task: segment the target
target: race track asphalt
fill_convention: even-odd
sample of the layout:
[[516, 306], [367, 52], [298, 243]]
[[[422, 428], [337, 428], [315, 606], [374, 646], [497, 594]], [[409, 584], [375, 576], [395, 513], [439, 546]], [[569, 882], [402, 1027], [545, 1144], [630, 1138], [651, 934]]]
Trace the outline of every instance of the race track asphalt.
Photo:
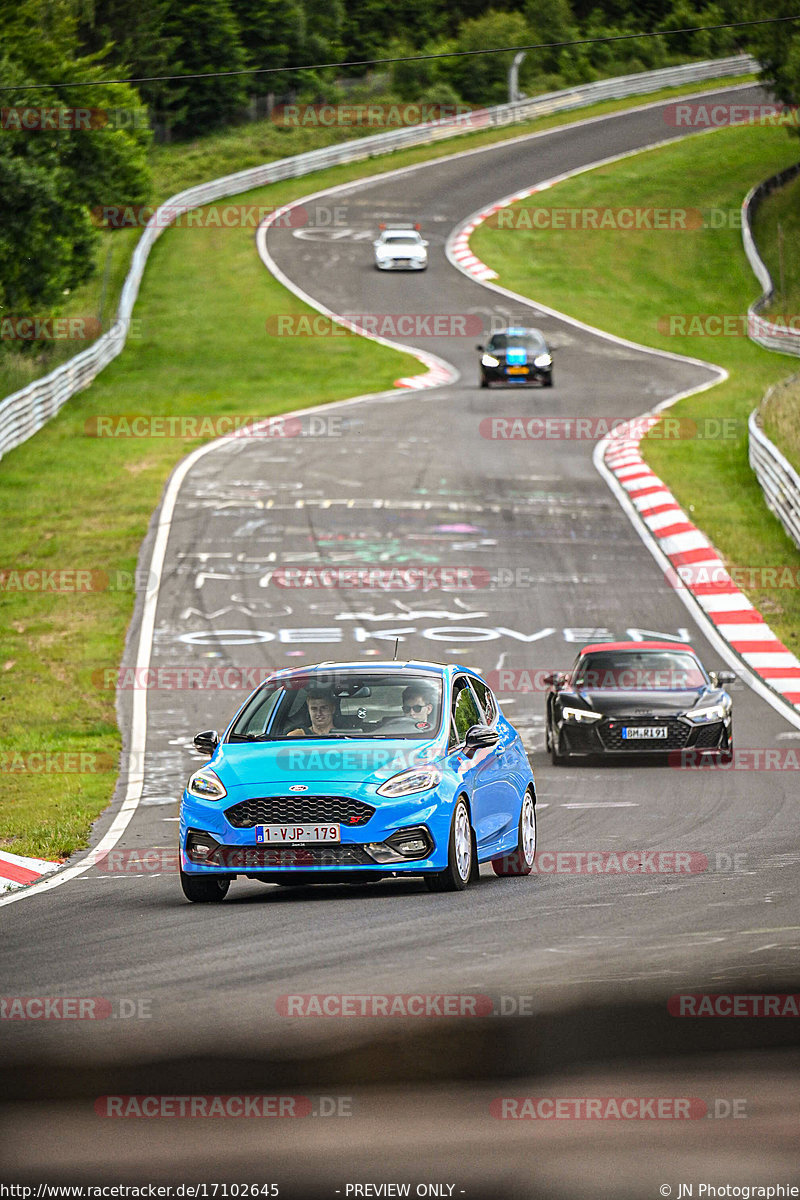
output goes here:
[[[583, 164], [675, 136], [657, 105], [357, 184], [310, 204], [339, 209], [335, 230], [272, 228], [266, 245], [281, 270], [314, 299], [340, 313], [467, 315], [488, 322], [537, 324], [556, 348], [553, 390], [478, 389], [476, 336], [402, 338], [454, 364], [461, 379], [447, 388], [392, 394], [301, 419], [310, 436], [237, 440], [208, 453], [190, 470], [179, 492], [157, 607], [152, 666], [268, 669], [332, 659], [391, 657], [398, 635], [402, 656], [464, 662], [482, 671], [565, 669], [586, 639], [656, 635], [690, 640], [710, 669], [723, 667], [592, 464], [592, 440], [502, 440], [484, 436], [487, 417], [529, 415], [626, 418], [711, 377], [708, 369], [623, 346], [506, 300], [454, 270], [443, 254], [447, 234], [470, 214], [504, 195]], [[781, 986], [796, 972], [800, 932], [797, 772], [688, 770], [637, 763], [553, 768], [544, 752], [543, 694], [503, 695], [500, 701], [525, 738], [537, 778], [540, 850], [679, 850], [705, 853], [709, 869], [690, 875], [541, 875], [502, 881], [484, 867], [480, 883], [463, 894], [431, 896], [416, 882], [386, 882], [366, 887], [282, 888], [238, 880], [221, 907], [186, 905], [174, 872], [89, 871], [62, 886], [4, 907], [0, 961], [7, 994], [128, 998], [151, 1013], [146, 1019], [6, 1023], [6, 1057], [60, 1062], [284, 1043], [300, 1046], [365, 1037], [365, 1024], [282, 1018], [275, 1005], [284, 993], [449, 992], [532, 998], [534, 1010], [637, 995], [659, 1004], [674, 992]], [[175, 846], [178, 794], [200, 759], [190, 744], [196, 730], [223, 726], [245, 692], [165, 687], [148, 691], [144, 797], [119, 846], [126, 851]], [[406, 594], [279, 588], [270, 579], [274, 567], [322, 564], [484, 568], [506, 586]], [[733, 689], [738, 747], [799, 749], [800, 731], [741, 681]], [[428, 272], [383, 274], [373, 269], [371, 240], [380, 221], [420, 221], [431, 244]], [[122, 803], [120, 791], [95, 830], [100, 838]], [[122, 727], [130, 720], [131, 692], [121, 693]], [[132, 662], [140, 605], [126, 656]], [[147, 568], [152, 529], [139, 562]]]

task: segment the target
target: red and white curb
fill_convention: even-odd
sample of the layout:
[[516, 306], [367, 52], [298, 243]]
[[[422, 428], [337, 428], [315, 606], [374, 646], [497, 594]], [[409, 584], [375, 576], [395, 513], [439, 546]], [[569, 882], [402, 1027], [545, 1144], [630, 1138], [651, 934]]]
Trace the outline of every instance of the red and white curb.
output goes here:
[[624, 490], [650, 535], [675, 570], [668, 572], [668, 580], [674, 588], [689, 591], [716, 629], [747, 667], [785, 700], [800, 710], [800, 659], [781, 642], [752, 603], [735, 584], [715, 548], [681, 508], [668, 488], [641, 457], [640, 443], [647, 430], [661, 420], [661, 415], [650, 415], [621, 427], [606, 440], [603, 460]]
[[424, 374], [400, 378], [394, 381], [394, 386], [417, 389], [421, 389], [442, 386], [453, 382], [453, 372], [444, 368], [434, 361], [429, 367], [428, 371]]
[[497, 272], [481, 261], [470, 249], [469, 240], [471, 235], [477, 227], [499, 211], [518, 201], [525, 199], [537, 192], [545, 190], [551, 186], [549, 182], [520, 191], [497, 202], [473, 216], [455, 235], [449, 245], [450, 253], [460, 268], [478, 280], [484, 281], [497, 278]]
[[482, 281], [497, 278], [497, 273], [481, 261], [469, 248], [469, 237], [480, 222], [490, 215], [492, 210], [487, 210], [486, 214], [482, 214], [476, 219], [464, 226], [454, 238], [451, 244], [451, 252], [460, 267], [475, 278]]
[[43, 876], [55, 870], [62, 865], [60, 862], [20, 856], [4, 851], [0, 851], [0, 892], [8, 890], [14, 887], [21, 886], [37, 882]]

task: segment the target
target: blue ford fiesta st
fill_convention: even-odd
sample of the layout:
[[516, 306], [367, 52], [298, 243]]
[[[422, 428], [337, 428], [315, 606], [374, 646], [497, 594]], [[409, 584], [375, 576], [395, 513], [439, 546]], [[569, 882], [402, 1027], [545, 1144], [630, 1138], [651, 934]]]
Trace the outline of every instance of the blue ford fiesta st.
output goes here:
[[479, 863], [490, 861], [497, 875], [528, 875], [532, 868], [536, 845], [535, 782], [520, 737], [503, 715], [485, 680], [466, 667], [420, 662], [322, 665], [275, 672], [250, 695], [221, 737], [215, 730], [196, 735], [195, 747], [211, 756], [209, 764], [189, 777], [180, 808], [181, 885], [191, 902], [221, 902], [236, 874], [280, 884], [371, 881], [383, 877], [422, 876], [430, 891], [461, 891], [477, 876]]

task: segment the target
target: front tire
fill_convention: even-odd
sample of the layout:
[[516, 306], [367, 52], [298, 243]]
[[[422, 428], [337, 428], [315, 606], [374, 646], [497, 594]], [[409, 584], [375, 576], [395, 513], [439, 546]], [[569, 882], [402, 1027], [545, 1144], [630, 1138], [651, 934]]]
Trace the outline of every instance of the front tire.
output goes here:
[[523, 799], [518, 830], [518, 843], [516, 849], [510, 854], [491, 861], [494, 874], [505, 877], [528, 876], [532, 871], [536, 849], [536, 827], [535, 802], [530, 790], [527, 790]]
[[181, 888], [187, 900], [193, 903], [219, 903], [225, 899], [231, 882], [229, 878], [210, 875], [195, 875], [186, 873], [181, 868], [180, 873]]
[[562, 766], [567, 763], [569, 756], [560, 754], [558, 750], [558, 741], [556, 735], [548, 722], [546, 733], [547, 749], [550, 754], [552, 765], [557, 766]]
[[457, 801], [452, 819], [448, 844], [448, 865], [444, 870], [435, 874], [425, 876], [425, 884], [430, 892], [448, 892], [463, 891], [467, 886], [473, 873], [475, 859], [474, 850], [474, 840], [466, 802], [463, 797]]

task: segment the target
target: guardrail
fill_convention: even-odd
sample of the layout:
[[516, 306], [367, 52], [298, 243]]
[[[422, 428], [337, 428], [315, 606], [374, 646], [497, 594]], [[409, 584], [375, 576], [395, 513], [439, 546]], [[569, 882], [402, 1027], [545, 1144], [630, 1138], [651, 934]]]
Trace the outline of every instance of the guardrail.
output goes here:
[[777, 321], [772, 321], [759, 315], [760, 311], [771, 301], [774, 295], [774, 285], [768, 269], [759, 255], [752, 232], [752, 220], [764, 198], [800, 173], [800, 162], [770, 177], [751, 189], [742, 203], [742, 237], [746, 256], [762, 288], [762, 295], [749, 306], [747, 317], [748, 336], [756, 343], [767, 349], [786, 354], [800, 356], [800, 329]]
[[189, 188], [172, 197], [157, 208], [137, 244], [121, 294], [114, 326], [91, 346], [42, 378], [0, 401], [0, 456], [31, 437], [75, 394], [89, 385], [100, 371], [122, 351], [150, 249], [166, 227], [180, 214], [229, 196], [284, 179], [297, 177], [334, 165], [352, 162], [491, 126], [503, 127], [544, 115], [577, 109], [608, 99], [642, 95], [668, 87], [748, 73], [758, 69], [758, 64], [749, 54], [696, 63], [599, 81], [487, 109], [474, 110], [469, 114], [354, 139], [325, 148], [282, 159]]
[[[766, 435], [761, 427], [758, 407], [750, 415], [748, 423], [749, 441], [749, 462], [756, 475], [765, 497], [767, 505], [780, 521], [789, 536], [800, 549], [800, 475]], [[775, 389], [797, 381], [798, 376], [769, 388], [761, 404], [766, 404]]]

